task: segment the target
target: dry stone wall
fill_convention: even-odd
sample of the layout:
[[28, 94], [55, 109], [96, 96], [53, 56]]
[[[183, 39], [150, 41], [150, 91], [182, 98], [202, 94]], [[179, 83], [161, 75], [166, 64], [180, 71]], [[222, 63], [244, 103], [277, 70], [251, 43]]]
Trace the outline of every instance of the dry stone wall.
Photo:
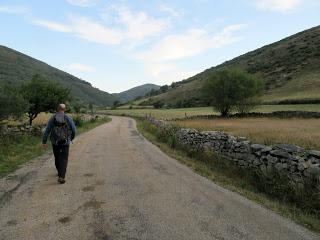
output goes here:
[[[230, 161], [242, 168], [244, 168], [259, 172], [267, 176], [268, 174], [276, 172], [280, 174], [285, 175], [290, 179], [296, 182], [304, 182], [307, 180], [318, 180], [320, 183], [320, 151], [314, 150], [306, 150], [300, 147], [288, 144], [280, 144], [269, 146], [252, 143], [243, 137], [236, 137], [226, 133], [218, 131], [206, 131], [200, 132], [196, 130], [183, 128], [176, 131], [175, 135], [179, 143], [198, 150], [208, 149]], [[148, 118], [150, 122], [160, 128], [166, 128], [171, 126], [164, 121]]]

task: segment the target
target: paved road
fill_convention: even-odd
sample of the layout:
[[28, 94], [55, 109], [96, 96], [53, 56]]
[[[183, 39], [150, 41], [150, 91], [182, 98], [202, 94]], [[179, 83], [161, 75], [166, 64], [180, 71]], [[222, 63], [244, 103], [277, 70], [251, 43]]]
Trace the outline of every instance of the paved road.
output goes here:
[[113, 117], [113, 121], [80, 136], [72, 146], [66, 185], [57, 185], [53, 157], [49, 155], [43, 156], [22, 168], [8, 178], [0, 180], [0, 239], [35, 239], [39, 240], [46, 239], [132, 239], [194, 240], [211, 239], [263, 239], [320, 239], [320, 237], [260, 206], [218, 186], [193, 172], [165, 154], [138, 134], [134, 120], [127, 118]]

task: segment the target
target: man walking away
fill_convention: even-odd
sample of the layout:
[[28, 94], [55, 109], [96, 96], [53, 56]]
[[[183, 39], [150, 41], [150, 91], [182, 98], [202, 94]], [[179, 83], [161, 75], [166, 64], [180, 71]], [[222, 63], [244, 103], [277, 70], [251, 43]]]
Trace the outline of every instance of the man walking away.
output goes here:
[[50, 140], [52, 144], [53, 151], [55, 159], [55, 165], [58, 172], [58, 182], [62, 184], [65, 183], [65, 178], [68, 161], [69, 149], [70, 142], [74, 139], [76, 132], [76, 128], [72, 118], [65, 114], [66, 107], [65, 104], [59, 104], [57, 113], [49, 119], [46, 129], [43, 136], [42, 143], [43, 147], [47, 148], [46, 142], [50, 133]]

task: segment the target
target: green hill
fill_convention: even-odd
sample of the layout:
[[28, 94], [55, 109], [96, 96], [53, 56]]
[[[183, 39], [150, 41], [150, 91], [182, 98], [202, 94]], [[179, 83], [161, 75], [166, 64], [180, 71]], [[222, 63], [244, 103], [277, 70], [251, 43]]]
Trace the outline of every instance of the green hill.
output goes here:
[[91, 102], [96, 105], [103, 106], [107, 106], [111, 105], [117, 99], [113, 95], [93, 87], [91, 84], [72, 75], [50, 66], [47, 64], [31, 57], [9, 48], [0, 45], [0, 83], [5, 82], [15, 84], [20, 84], [31, 79], [34, 74], [39, 74], [45, 77], [46, 79], [59, 82], [66, 87], [70, 88], [72, 94], [75, 98], [87, 103]]
[[266, 88], [262, 100], [267, 103], [296, 102], [305, 102], [320, 101], [320, 25], [308, 30], [298, 33], [282, 40], [247, 53], [217, 66], [206, 70], [186, 80], [176, 83], [166, 93], [153, 97], [151, 102], [159, 100], [175, 105], [179, 102], [188, 102], [194, 105], [201, 105], [205, 103], [205, 99], [202, 98], [200, 89], [204, 81], [209, 77], [212, 72], [225, 68], [241, 68], [264, 79]]
[[145, 85], [138, 86], [122, 92], [120, 93], [114, 94], [119, 100], [122, 104], [123, 103], [134, 100], [135, 99], [138, 97], [142, 97], [144, 96], [152, 90], [157, 90], [161, 87], [160, 86], [153, 84], [143, 84]]

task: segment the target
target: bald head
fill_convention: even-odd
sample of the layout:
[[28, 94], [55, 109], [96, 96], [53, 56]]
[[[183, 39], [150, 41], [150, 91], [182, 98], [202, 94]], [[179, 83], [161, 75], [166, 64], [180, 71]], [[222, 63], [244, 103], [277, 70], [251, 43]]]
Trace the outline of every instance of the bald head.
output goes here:
[[62, 103], [58, 105], [58, 110], [59, 112], [63, 112], [67, 109], [66, 108], [65, 104]]

